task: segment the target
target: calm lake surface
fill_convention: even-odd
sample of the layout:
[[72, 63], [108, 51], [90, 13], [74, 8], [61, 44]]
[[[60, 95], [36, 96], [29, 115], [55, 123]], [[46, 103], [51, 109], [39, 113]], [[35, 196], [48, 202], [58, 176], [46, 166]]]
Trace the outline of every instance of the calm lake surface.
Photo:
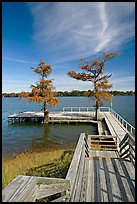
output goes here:
[[[48, 124], [50, 125], [32, 123], [8, 124], [8, 115], [17, 113], [25, 111], [33, 111], [40, 112], [43, 104], [39, 104], [32, 102], [31, 103], [27, 100], [21, 100], [18, 98], [2, 98], [2, 155], [3, 159], [10, 157], [15, 154], [17, 154], [29, 149], [35, 150], [36, 149], [45, 149], [45, 150], [49, 147], [56, 146], [65, 147], [70, 147], [75, 146], [78, 140], [79, 136], [81, 132], [85, 132], [91, 134], [97, 134], [97, 129], [96, 125], [82, 124]], [[135, 127], [135, 96], [113, 96], [112, 107], [113, 109], [132, 125]], [[48, 110], [53, 111], [62, 111], [64, 107], [91, 107], [94, 103], [91, 98], [83, 97], [58, 97], [61, 102], [54, 108]], [[105, 102], [103, 106], [107, 106], [110, 107], [110, 102]]]

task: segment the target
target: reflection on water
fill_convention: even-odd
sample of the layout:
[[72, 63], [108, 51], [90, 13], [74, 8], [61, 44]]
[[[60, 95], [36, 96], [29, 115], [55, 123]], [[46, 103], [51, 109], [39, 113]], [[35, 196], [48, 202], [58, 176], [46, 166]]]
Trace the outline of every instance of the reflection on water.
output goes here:
[[97, 125], [95, 124], [87, 124], [83, 123], [75, 124], [42, 124], [30, 122], [24, 122], [20, 123], [16, 123], [10, 124], [8, 125], [8, 129], [10, 137], [8, 137], [8, 142], [7, 140], [6, 145], [3, 145], [3, 157], [8, 157], [15, 153], [16, 154], [20, 153], [25, 150], [29, 149], [35, 151], [48, 150], [60, 148], [68, 148], [75, 147], [75, 144], [76, 145], [81, 132], [82, 133], [83, 132], [91, 134], [97, 134]]
[[[78, 139], [81, 132], [92, 134], [97, 134], [97, 128], [94, 123], [93, 125], [87, 124], [49, 124], [49, 125], [30, 123], [23, 123], [13, 124], [8, 125], [8, 115], [21, 112], [27, 111], [31, 111], [40, 112], [43, 104], [38, 104], [33, 102], [31, 103], [26, 100], [20, 100], [17, 98], [2, 98], [2, 156], [9, 155], [11, 156], [12, 154], [21, 152], [30, 148], [36, 149], [37, 148], [41, 149], [42, 147], [46, 149], [53, 146], [58, 147], [76, 145]], [[132, 125], [135, 126], [135, 96], [113, 96], [113, 109]], [[92, 107], [94, 102], [90, 99], [85, 97], [59, 97], [61, 103], [50, 111], [62, 111], [64, 107]], [[103, 106], [110, 106], [110, 102], [105, 102]]]
[[43, 131], [39, 136], [34, 139], [32, 139], [32, 149], [44, 148], [46, 149], [50, 148], [63, 147], [63, 148], [67, 147], [71, 147], [75, 146], [82, 131], [90, 134], [97, 134], [97, 128], [96, 124], [57, 124], [43, 124]]
[[[32, 147], [33, 151], [35, 148], [35, 150], [41, 148], [47, 148], [45, 149], [50, 148], [56, 147], [54, 146], [60, 144], [56, 141], [51, 140], [50, 135], [51, 135], [50, 130], [50, 126], [48, 124], [44, 124], [46, 125], [43, 125], [43, 130], [42, 134], [39, 135], [39, 137], [37, 137], [34, 139], [32, 139]], [[53, 136], [56, 138], [56, 135]], [[61, 136], [57, 136], [58, 138]]]

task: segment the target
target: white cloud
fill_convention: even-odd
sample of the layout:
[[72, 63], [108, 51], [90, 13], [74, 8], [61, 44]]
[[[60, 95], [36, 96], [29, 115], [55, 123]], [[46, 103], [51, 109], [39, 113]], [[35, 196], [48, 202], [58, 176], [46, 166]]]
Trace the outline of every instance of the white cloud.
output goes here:
[[[87, 82], [79, 81], [70, 77], [66, 75], [57, 75], [51, 74], [51, 77], [48, 78], [52, 79], [53, 77], [53, 86], [54, 86], [56, 91], [64, 91], [81, 90], [92, 90], [93, 86], [94, 85], [90, 82]], [[25, 80], [19, 79], [21, 80], [3, 80], [2, 83], [2, 92], [16, 92], [27, 91], [31, 91], [30, 85], [35, 84], [36, 81], [34, 80]], [[135, 76], [128, 76], [130, 77], [126, 77], [116, 78], [110, 79], [110, 83], [114, 84], [112, 90], [121, 90], [125, 91], [130, 90], [135, 90]], [[12, 90], [11, 88], [12, 86]]]
[[134, 84], [135, 80], [135, 76], [131, 76], [127, 77], [117, 78], [111, 80], [112, 83], [118, 83], [129, 82], [133, 82]]
[[[52, 75], [53, 80], [53, 84], [56, 88], [57, 91], [62, 90], [62, 91], [81, 90], [91, 90], [93, 89], [93, 85], [92, 82], [85, 82], [74, 79], [69, 77], [70, 76], [64, 75], [60, 76], [56, 75]], [[135, 76], [128, 76], [130, 77], [113, 78], [108, 81], [113, 85], [113, 91], [114, 89], [119, 90], [135, 90]]]
[[2, 58], [5, 60], [17, 62], [21, 63], [30, 64], [38, 64], [36, 62], [28, 61], [20, 59], [11, 58], [9, 57], [3, 56]]
[[82, 55], [87, 56], [96, 54], [99, 52], [101, 52], [119, 49], [120, 46], [134, 36], [135, 28], [134, 13], [134, 9], [135, 5], [131, 2], [66, 2], [55, 2], [49, 3], [43, 2], [37, 3], [39, 2], [28, 3], [32, 16], [33, 16], [34, 34], [33, 38], [38, 41], [39, 46], [41, 46], [51, 54], [56, 62], [67, 61], [73, 59], [79, 59]]

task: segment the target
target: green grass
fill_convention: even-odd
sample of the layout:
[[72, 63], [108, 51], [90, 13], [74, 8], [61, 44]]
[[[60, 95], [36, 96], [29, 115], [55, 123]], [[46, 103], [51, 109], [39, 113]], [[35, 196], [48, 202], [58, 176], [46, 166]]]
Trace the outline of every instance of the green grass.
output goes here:
[[45, 152], [26, 152], [17, 156], [16, 158], [5, 160], [2, 161], [2, 188], [5, 188], [13, 179], [19, 175], [41, 176], [53, 177], [60, 178], [65, 178], [66, 175], [73, 156], [74, 150], [72, 149], [64, 150], [58, 149], [60, 150], [56, 150]]

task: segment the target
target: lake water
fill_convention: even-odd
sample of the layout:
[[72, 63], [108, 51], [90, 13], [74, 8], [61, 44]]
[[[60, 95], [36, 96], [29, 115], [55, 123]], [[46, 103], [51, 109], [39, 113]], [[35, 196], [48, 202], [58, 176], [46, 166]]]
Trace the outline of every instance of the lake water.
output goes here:
[[[96, 125], [84, 124], [51, 124], [47, 125], [43, 124], [25, 123], [8, 124], [8, 115], [26, 111], [33, 111], [40, 112], [43, 104], [39, 104], [32, 102], [31, 103], [27, 100], [21, 100], [18, 98], [2, 98], [2, 155], [4, 159], [15, 154], [21, 153], [22, 151], [30, 149], [34, 150], [37, 149], [46, 149], [53, 146], [58, 147], [70, 147], [75, 146], [78, 140], [79, 136], [81, 132], [85, 132], [91, 134], [97, 134], [97, 129]], [[132, 125], [135, 126], [135, 96], [113, 96], [112, 107], [113, 109]], [[50, 111], [62, 111], [63, 107], [92, 107], [94, 101], [89, 98], [85, 97], [58, 97], [61, 102], [54, 108], [50, 109]], [[110, 102], [105, 102], [103, 106], [110, 106]]]

